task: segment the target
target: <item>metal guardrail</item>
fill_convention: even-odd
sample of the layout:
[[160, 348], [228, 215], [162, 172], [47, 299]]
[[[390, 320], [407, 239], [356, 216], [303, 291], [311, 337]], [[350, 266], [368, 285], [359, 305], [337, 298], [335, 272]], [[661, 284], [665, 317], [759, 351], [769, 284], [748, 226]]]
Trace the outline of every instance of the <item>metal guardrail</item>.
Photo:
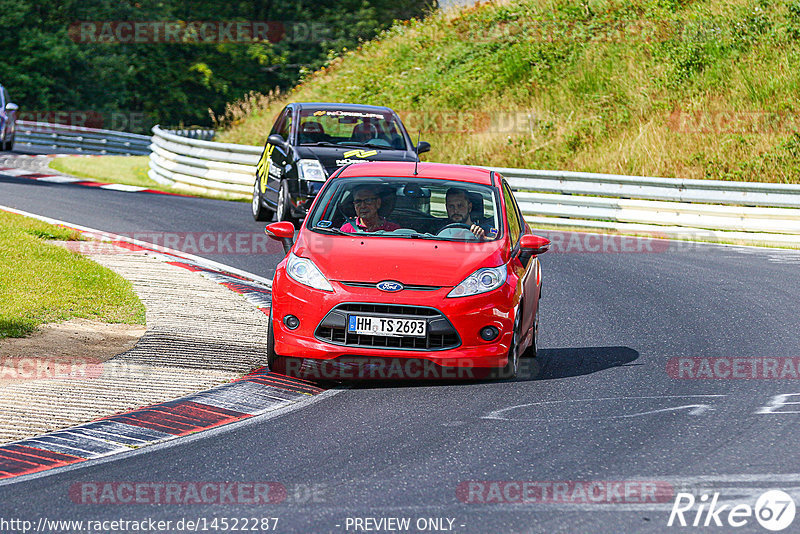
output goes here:
[[[526, 219], [533, 226], [591, 229], [721, 241], [742, 240], [780, 246], [800, 246], [800, 185], [679, 179], [558, 171], [502, 168], [491, 168], [504, 176], [512, 187]], [[236, 145], [189, 139], [171, 133], [156, 126], [153, 130], [150, 177], [157, 181], [190, 189], [233, 193], [243, 197], [251, 195], [256, 164], [263, 148], [259, 146]]]
[[766, 183], [679, 179], [558, 171], [492, 168], [504, 176], [513, 188], [523, 214], [530, 224], [657, 235], [715, 241], [743, 240], [771, 245], [800, 247], [800, 185]]
[[619, 197], [682, 202], [700, 202], [705, 203], [800, 208], [800, 185], [767, 183], [709, 180], [664, 178], [558, 171], [551, 171], [504, 168], [492, 168], [504, 176], [512, 187], [524, 190], [553, 193]]
[[41, 122], [23, 121], [16, 121], [15, 147], [38, 151], [57, 150], [63, 152], [70, 152], [78, 154], [105, 155], [145, 155], [150, 152], [149, 148], [150, 138], [147, 136], [111, 130], [105, 130]]
[[208, 141], [212, 141], [216, 134], [215, 130], [207, 129], [189, 128], [177, 129], [169, 128], [165, 131], [184, 137]]
[[245, 197], [250, 195], [253, 187], [255, 168], [263, 148], [262, 147], [214, 142], [184, 137], [163, 129], [156, 125], [152, 130], [149, 177], [159, 183], [190, 191], [226, 193], [234, 197]]

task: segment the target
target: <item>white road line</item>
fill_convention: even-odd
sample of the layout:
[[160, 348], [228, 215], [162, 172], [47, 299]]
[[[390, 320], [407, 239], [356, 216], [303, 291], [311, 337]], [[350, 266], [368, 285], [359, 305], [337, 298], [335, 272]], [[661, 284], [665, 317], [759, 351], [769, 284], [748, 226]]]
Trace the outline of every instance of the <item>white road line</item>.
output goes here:
[[101, 186], [102, 189], [113, 190], [127, 192], [139, 192], [147, 190], [147, 188], [143, 187], [121, 184], [110, 184]]
[[0, 175], [1, 174], [20, 177], [32, 174], [39, 174], [32, 171], [23, 169], [9, 169], [0, 171]]
[[72, 183], [86, 181], [84, 180], [72, 177], [62, 176], [57, 176], [47, 176], [35, 178], [38, 181], [53, 183]]

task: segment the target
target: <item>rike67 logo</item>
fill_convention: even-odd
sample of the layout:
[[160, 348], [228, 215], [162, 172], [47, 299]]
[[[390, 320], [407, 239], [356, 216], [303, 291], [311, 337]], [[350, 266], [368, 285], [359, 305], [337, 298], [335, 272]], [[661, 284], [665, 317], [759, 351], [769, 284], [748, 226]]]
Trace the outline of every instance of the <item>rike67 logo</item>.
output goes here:
[[792, 524], [795, 517], [796, 507], [794, 500], [786, 492], [779, 490], [769, 490], [758, 497], [754, 507], [747, 503], [719, 504], [720, 495], [717, 491], [711, 496], [704, 494], [697, 499], [690, 493], [677, 493], [667, 525], [701, 527], [715, 526], [720, 527], [740, 527], [750, 524], [753, 518], [764, 528], [770, 531], [782, 531]]

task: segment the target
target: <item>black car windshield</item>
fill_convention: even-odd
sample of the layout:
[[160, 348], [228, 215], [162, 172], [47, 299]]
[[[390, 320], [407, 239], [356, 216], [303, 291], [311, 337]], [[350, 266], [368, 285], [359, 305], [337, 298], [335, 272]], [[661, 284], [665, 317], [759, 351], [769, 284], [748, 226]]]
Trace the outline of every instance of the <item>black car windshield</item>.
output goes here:
[[459, 241], [486, 241], [498, 239], [502, 233], [502, 221], [498, 191], [488, 186], [457, 181], [414, 178], [377, 177], [373, 178], [351, 178], [337, 179], [326, 187], [306, 220], [307, 229], [321, 233], [340, 235], [350, 234], [362, 236]]
[[298, 127], [298, 143], [302, 145], [329, 145], [363, 147], [369, 147], [379, 149], [394, 149], [403, 150], [407, 149], [401, 126], [391, 112], [375, 112], [367, 110], [325, 110], [301, 109]]

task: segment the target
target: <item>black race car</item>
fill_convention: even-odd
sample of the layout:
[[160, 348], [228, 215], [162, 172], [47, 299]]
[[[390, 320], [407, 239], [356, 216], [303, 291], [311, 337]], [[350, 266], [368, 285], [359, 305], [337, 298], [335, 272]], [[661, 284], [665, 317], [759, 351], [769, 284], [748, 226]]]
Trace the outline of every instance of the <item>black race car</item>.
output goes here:
[[275, 215], [278, 220], [295, 222], [304, 217], [315, 196], [329, 176], [339, 168], [345, 165], [370, 161], [418, 161], [418, 154], [431, 150], [428, 142], [420, 142], [416, 148], [397, 114], [387, 107], [334, 103], [292, 103], [285, 107], [274, 124], [257, 167], [253, 193], [252, 214], [257, 221], [268, 221]]

